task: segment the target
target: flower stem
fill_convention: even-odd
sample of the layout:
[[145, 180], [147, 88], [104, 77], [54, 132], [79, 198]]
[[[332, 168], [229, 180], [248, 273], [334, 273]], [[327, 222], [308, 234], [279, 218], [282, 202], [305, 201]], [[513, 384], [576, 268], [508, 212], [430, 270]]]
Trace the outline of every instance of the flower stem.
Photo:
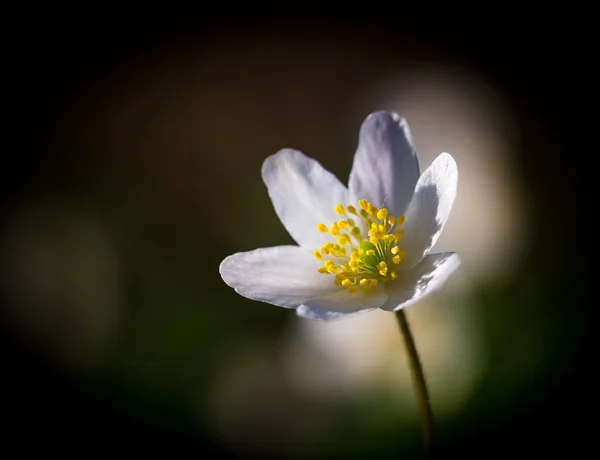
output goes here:
[[403, 310], [396, 311], [396, 313], [405, 345], [414, 388], [421, 417], [423, 437], [426, 455], [429, 459], [432, 453], [434, 430], [434, 420], [424, 373], [423, 369], [407, 319]]

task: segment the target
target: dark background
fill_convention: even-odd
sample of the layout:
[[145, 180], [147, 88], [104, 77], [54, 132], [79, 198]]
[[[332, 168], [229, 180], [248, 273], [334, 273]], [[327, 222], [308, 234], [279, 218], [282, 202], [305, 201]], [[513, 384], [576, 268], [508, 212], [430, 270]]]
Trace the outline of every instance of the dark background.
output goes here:
[[[584, 227], [584, 189], [580, 171], [586, 167], [585, 155], [574, 150], [573, 135], [582, 114], [575, 105], [586, 63], [577, 57], [578, 42], [556, 25], [556, 21], [471, 12], [471, 20], [433, 20], [425, 14], [394, 14], [389, 12], [341, 15], [312, 14], [252, 16], [208, 15], [200, 19], [155, 14], [151, 19], [126, 17], [116, 14], [78, 14], [75, 19], [57, 14], [14, 21], [5, 40], [5, 93], [8, 97], [2, 196], [4, 225], [32, 195], [41, 203], [50, 189], [52, 197], [112, 209], [119, 200], [107, 186], [96, 186], [89, 172], [103, 165], [57, 152], [56, 145], [67, 145], [76, 151], [77, 143], [50, 141], [67, 102], [86, 85], [144, 53], [169, 52], [168, 44], [181, 37], [191, 37], [194, 46], [219, 52], [219, 41], [235, 47], [257, 37], [268, 41], [273, 27], [293, 32], [279, 36], [283, 43], [303, 43], [310, 49], [319, 50], [323, 35], [347, 54], [345, 42], [377, 44], [386, 59], [404, 59], [409, 53], [413, 62], [430, 55], [420, 50], [443, 49], [436, 58], [447, 64], [466, 62], [483, 76], [510, 105], [516, 117], [519, 145], [516, 162], [533, 204], [534, 245], [521, 271], [505, 287], [481, 286], [478, 291], [494, 328], [494, 360], [502, 360], [502, 344], [511, 342], [512, 330], [527, 335], [527, 328], [547, 328], [549, 336], [540, 369], [528, 376], [511, 405], [500, 408], [493, 402], [502, 391], [502, 381], [492, 372], [443, 441], [442, 452], [470, 457], [506, 454], [517, 456], [559, 453], [575, 456], [586, 451], [591, 431], [593, 388], [588, 379], [595, 361], [588, 358], [591, 305], [583, 293], [585, 237], [592, 233]], [[4, 322], [1, 346], [4, 426], [2, 443], [20, 450], [68, 453], [127, 450], [138, 453], [151, 453], [161, 449], [174, 454], [219, 452], [225, 457], [229, 452], [208, 429], [199, 429], [186, 409], [189, 400], [172, 390], [141, 396], [134, 385], [117, 385], [119, 370], [82, 373], [57, 365], [8, 321]], [[129, 229], [162, 255], [161, 261], [168, 265], [170, 248], [181, 243], [158, 222], [141, 218], [142, 223]], [[279, 311], [254, 323], [249, 315], [234, 321], [236, 328], [251, 327], [266, 336], [276, 333], [285, 316]], [[408, 452], [396, 450], [394, 434], [389, 429], [375, 448], [366, 442], [348, 452], [386, 457]], [[213, 264], [235, 248], [235, 244], [209, 243], [205, 237], [191, 247], [187, 264], [207, 247]], [[131, 304], [142, 303], [143, 289], [129, 273], [127, 296]], [[177, 236], [185, 232], [186, 219], [171, 220]], [[493, 316], [504, 303], [514, 306], [509, 313]], [[560, 326], [550, 328], [543, 319], [549, 317]], [[219, 346], [220, 342], [207, 340], [206, 347]], [[540, 132], [552, 134], [551, 139], [540, 139]], [[238, 192], [224, 190], [227, 200]], [[194, 220], [199, 228], [203, 217], [195, 215]]]

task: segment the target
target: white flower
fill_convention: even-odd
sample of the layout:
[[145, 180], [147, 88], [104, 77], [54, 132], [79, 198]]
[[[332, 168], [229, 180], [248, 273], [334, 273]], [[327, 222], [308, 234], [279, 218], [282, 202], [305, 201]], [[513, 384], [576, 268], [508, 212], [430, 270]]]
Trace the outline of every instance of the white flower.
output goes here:
[[377, 309], [395, 311], [410, 305], [432, 292], [441, 288], [449, 276], [460, 265], [460, 258], [454, 253], [428, 254], [438, 238], [449, 215], [456, 193], [458, 173], [455, 161], [448, 153], [441, 153], [421, 176], [408, 124], [395, 112], [381, 111], [369, 115], [362, 124], [348, 188], [316, 161], [295, 150], [284, 149], [266, 159], [262, 167], [262, 174], [277, 215], [298, 246], [278, 246], [237, 253], [224, 259], [218, 269], [225, 282], [243, 296], [286, 308], [294, 308], [299, 316], [314, 319], [329, 320]]

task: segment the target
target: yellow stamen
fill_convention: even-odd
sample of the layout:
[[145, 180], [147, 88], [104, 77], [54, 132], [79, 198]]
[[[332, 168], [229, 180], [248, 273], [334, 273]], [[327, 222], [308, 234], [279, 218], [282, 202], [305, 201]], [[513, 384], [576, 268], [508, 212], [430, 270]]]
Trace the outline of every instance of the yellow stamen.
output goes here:
[[337, 239], [338, 243], [342, 246], [346, 246], [345, 245], [349, 244], [349, 240], [347, 236], [346, 235], [342, 235]]
[[[379, 282], [387, 283], [398, 278], [397, 272], [387, 264], [394, 263], [394, 267], [401, 263], [406, 254], [398, 245], [404, 234], [404, 230], [400, 228], [404, 220], [403, 216], [393, 217], [385, 207], [378, 208], [366, 200], [358, 200], [358, 208], [351, 205], [345, 207], [341, 204], [336, 205], [334, 209], [337, 214], [346, 217], [334, 222], [328, 227], [324, 222], [317, 225], [317, 230], [322, 233], [327, 233], [335, 237], [335, 241], [326, 241], [320, 249], [312, 251], [315, 259], [323, 263], [318, 269], [319, 273], [333, 275], [334, 285], [343, 287], [351, 293], [356, 292], [359, 287], [365, 293], [377, 286]], [[358, 225], [349, 215], [353, 215], [362, 219], [363, 223]], [[366, 237], [361, 229], [367, 230]]]
[[381, 208], [377, 213], [377, 217], [378, 219], [383, 220], [387, 217], [388, 213], [388, 210], [385, 208]]

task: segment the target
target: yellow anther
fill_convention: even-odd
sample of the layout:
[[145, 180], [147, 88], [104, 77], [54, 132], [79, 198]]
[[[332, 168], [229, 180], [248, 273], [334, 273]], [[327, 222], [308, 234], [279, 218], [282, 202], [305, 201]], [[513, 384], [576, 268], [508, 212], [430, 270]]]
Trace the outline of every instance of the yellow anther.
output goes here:
[[[323, 243], [321, 249], [313, 251], [313, 256], [323, 264], [317, 268], [319, 273], [333, 275], [335, 285], [343, 286], [351, 293], [355, 292], [359, 286], [365, 291], [369, 291], [381, 282], [388, 282], [398, 277], [396, 271], [388, 266], [387, 261], [396, 265], [400, 263], [406, 254], [397, 244], [404, 235], [404, 230], [398, 227], [405, 221], [403, 216], [396, 217], [389, 215], [387, 208], [379, 209], [366, 200], [358, 200], [358, 207], [350, 206], [336, 205], [334, 209], [337, 214], [346, 217], [334, 222], [328, 227], [324, 222], [317, 225], [318, 231], [330, 234], [338, 238], [335, 242], [331, 241]], [[360, 216], [363, 220], [363, 224], [357, 225], [349, 215]], [[363, 235], [362, 229], [367, 230], [368, 237]], [[336, 261], [326, 259], [328, 255]]]
[[344, 246], [349, 244], [349, 240], [347, 236], [345, 235], [340, 235], [337, 240], [340, 245]]
[[390, 243], [394, 241], [395, 239], [394, 235], [388, 234], [387, 233], [384, 237], [384, 240], [388, 243]]
[[387, 217], [388, 213], [388, 210], [385, 208], [381, 208], [377, 213], [377, 217], [381, 220], [383, 220]]
[[[373, 229], [369, 230], [368, 235], [373, 239], [380, 239], [381, 237], [380, 232], [377, 230], [379, 229]], [[373, 241], [374, 244], [377, 244], [375, 243], [377, 242]]]

